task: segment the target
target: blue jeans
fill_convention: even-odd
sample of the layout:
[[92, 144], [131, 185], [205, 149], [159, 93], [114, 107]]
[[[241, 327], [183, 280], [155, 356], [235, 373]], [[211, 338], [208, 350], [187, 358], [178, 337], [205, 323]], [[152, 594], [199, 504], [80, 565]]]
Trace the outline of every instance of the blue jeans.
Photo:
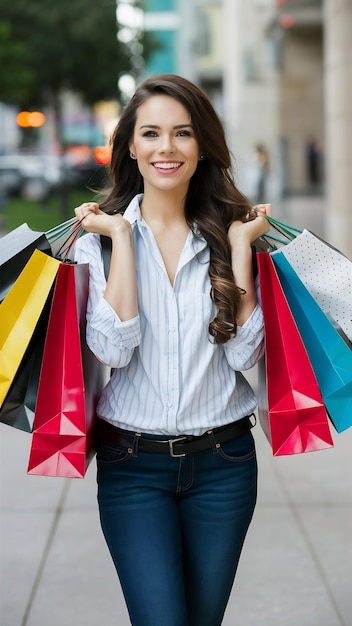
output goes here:
[[133, 626], [217, 626], [221, 624], [233, 583], [243, 543], [255, 508], [257, 488], [257, 464], [253, 437], [250, 431], [217, 447], [180, 458], [161, 453], [140, 452], [100, 442], [97, 455], [98, 471], [98, 501], [103, 532], [117, 571]]

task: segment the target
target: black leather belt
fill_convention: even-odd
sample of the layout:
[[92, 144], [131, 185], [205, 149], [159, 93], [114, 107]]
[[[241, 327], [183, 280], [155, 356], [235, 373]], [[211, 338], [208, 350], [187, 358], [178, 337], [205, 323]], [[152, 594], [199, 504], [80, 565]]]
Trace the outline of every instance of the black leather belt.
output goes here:
[[[136, 446], [140, 452], [168, 453], [173, 457], [182, 457], [194, 453], [202, 451], [235, 438], [247, 432], [255, 425], [255, 420], [254, 413], [230, 424], [210, 430], [200, 436], [183, 436], [162, 440], [151, 439], [143, 436], [141, 433], [134, 433], [120, 429], [102, 419], [98, 419], [98, 436], [102, 442], [136, 450]], [[250, 417], [254, 417], [254, 422], [251, 421]]]

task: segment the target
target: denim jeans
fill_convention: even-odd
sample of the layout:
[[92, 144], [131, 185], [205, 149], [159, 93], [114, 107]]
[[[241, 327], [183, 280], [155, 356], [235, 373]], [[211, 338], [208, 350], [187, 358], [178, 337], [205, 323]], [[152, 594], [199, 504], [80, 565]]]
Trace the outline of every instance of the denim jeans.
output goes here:
[[253, 437], [250, 431], [217, 447], [180, 458], [161, 453], [139, 452], [100, 442], [97, 455], [98, 471], [98, 501], [103, 532], [117, 571], [133, 626], [217, 626], [221, 624], [233, 583], [243, 543], [255, 508], [257, 488], [257, 464]]

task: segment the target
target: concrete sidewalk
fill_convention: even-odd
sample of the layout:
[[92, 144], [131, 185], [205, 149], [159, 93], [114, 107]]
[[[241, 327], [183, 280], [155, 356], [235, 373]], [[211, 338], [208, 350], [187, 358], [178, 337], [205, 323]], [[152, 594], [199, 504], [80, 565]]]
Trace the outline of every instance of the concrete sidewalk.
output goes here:
[[[335, 437], [335, 448], [323, 451], [289, 457], [272, 457], [270, 448], [258, 424], [254, 432], [257, 444], [259, 467], [259, 502], [246, 542], [238, 574], [224, 622], [225, 626], [350, 626], [352, 613], [352, 428]], [[0, 424], [1, 512], [1, 549], [0, 626], [128, 626], [129, 622], [117, 578], [100, 530], [96, 504], [95, 465], [94, 460], [84, 479], [45, 478], [25, 475], [31, 436], [27, 434]]]
[[[223, 626], [352, 626], [352, 428], [337, 436], [332, 429], [335, 445], [333, 449], [308, 454], [274, 458], [259, 425], [253, 430], [257, 444], [259, 471], [259, 501], [248, 536]], [[90, 467], [84, 480], [76, 479], [46, 478], [26, 475], [30, 443], [30, 435], [0, 424], [0, 625], [6, 626], [128, 626], [129, 622], [117, 578], [100, 529], [96, 504], [95, 461]], [[284, 217], [293, 225], [310, 228], [323, 237], [320, 200], [301, 199], [286, 206]], [[249, 373], [249, 379], [255, 385], [255, 371]]]

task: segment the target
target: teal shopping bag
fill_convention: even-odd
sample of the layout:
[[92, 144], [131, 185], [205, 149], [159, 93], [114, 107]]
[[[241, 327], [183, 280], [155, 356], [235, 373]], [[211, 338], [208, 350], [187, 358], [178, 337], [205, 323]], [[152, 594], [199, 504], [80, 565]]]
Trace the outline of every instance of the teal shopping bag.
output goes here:
[[352, 351], [329, 319], [306, 288], [282, 252], [278, 250], [271, 254], [292, 313], [298, 328], [316, 376], [323, 400], [330, 418], [337, 431], [341, 432], [352, 426]]

